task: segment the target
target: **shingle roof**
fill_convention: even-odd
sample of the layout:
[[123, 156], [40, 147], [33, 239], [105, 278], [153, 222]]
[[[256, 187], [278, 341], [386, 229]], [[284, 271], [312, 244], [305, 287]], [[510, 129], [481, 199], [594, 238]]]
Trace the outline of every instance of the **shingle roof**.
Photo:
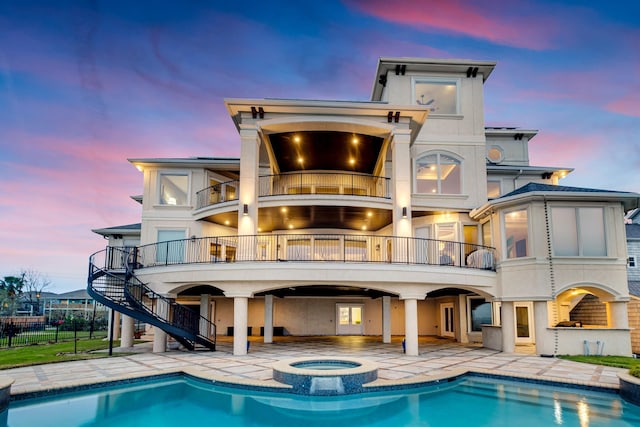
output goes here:
[[627, 192], [587, 188], [553, 185], [537, 183], [529, 183], [515, 190], [500, 197], [499, 199], [526, 193], [535, 192], [560, 192], [583, 193], [615, 193], [632, 194]]
[[101, 230], [141, 230], [141, 223], [137, 223], [133, 224], [129, 224], [127, 225], [116, 226], [104, 228]]
[[627, 238], [639, 238], [640, 240], [640, 224], [625, 224], [626, 234]]
[[630, 281], [628, 282], [629, 292], [630, 294], [637, 297], [640, 297], [640, 281]]

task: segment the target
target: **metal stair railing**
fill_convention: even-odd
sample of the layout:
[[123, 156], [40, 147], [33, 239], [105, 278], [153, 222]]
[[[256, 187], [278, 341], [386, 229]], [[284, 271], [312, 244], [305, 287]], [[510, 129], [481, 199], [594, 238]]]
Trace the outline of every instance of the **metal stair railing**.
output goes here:
[[133, 273], [135, 265], [132, 261], [136, 259], [135, 248], [120, 248], [108, 247], [107, 249], [97, 252], [90, 257], [88, 284], [88, 293], [96, 300], [109, 307], [139, 320], [158, 327], [166, 332], [190, 350], [194, 349], [196, 343], [215, 351], [216, 339], [215, 324], [184, 306], [153, 291], [137, 278]]

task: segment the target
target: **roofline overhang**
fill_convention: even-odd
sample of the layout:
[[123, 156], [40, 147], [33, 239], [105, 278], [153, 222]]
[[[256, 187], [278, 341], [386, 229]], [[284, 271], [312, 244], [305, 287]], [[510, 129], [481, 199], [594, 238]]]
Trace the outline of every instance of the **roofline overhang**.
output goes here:
[[126, 159], [132, 164], [141, 171], [146, 167], [190, 167], [213, 168], [220, 170], [238, 171], [240, 166], [240, 159], [233, 157], [226, 158], [204, 157], [194, 157], [192, 158], [132, 158]]
[[562, 167], [554, 167], [532, 166], [506, 165], [490, 163], [487, 163], [486, 168], [487, 172], [498, 173], [510, 173], [514, 172], [523, 173], [552, 173], [550, 174], [559, 173], [561, 176], [563, 172], [565, 176], [574, 170], [574, 168]]
[[252, 113], [262, 108], [262, 115], [274, 113], [299, 117], [304, 116], [316, 116], [311, 120], [316, 121], [323, 116], [379, 117], [384, 118], [384, 122], [379, 122], [387, 124], [390, 114], [393, 114], [395, 124], [395, 115], [399, 113], [399, 117], [409, 119], [409, 126], [412, 131], [411, 135], [412, 141], [417, 136], [428, 115], [428, 107], [389, 104], [385, 102], [374, 102], [319, 100], [271, 99], [247, 99], [229, 98], [224, 100], [227, 109], [238, 131], [240, 131], [242, 123], [241, 113]]
[[478, 208], [472, 210], [469, 214], [472, 219], [478, 220], [493, 212], [494, 209], [500, 209], [526, 202], [539, 201], [568, 201], [577, 202], [581, 201], [600, 202], [619, 202], [626, 208], [632, 209], [635, 206], [640, 206], [640, 194], [635, 193], [615, 192], [592, 192], [534, 191], [496, 199], [490, 201]]
[[382, 87], [378, 80], [380, 76], [390, 71], [395, 72], [397, 65], [405, 65], [405, 71], [432, 72], [442, 73], [443, 72], [454, 74], [466, 74], [469, 67], [478, 68], [477, 73], [481, 74], [484, 82], [487, 80], [497, 63], [496, 61], [484, 61], [465, 59], [432, 59], [405, 57], [379, 57], [377, 66], [370, 99], [373, 101], [381, 99]]
[[493, 127], [489, 126], [485, 128], [485, 136], [509, 136], [513, 137], [516, 135], [521, 135], [529, 140], [538, 134], [538, 130], [530, 129], [525, 129], [506, 127], [502, 128], [498, 127]]
[[141, 229], [120, 228], [116, 227], [109, 228], [93, 229], [91, 231], [97, 234], [104, 236], [122, 235], [131, 236], [140, 236], [141, 233]]

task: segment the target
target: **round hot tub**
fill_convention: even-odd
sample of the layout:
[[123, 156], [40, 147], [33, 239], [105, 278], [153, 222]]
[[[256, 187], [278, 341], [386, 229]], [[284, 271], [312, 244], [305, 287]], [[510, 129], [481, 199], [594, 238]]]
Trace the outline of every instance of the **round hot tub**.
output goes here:
[[369, 361], [359, 359], [347, 358], [315, 357], [290, 359], [278, 362], [273, 367], [273, 380], [292, 386], [293, 392], [298, 394], [319, 395], [338, 395], [362, 392], [362, 385], [377, 380], [377, 366]]

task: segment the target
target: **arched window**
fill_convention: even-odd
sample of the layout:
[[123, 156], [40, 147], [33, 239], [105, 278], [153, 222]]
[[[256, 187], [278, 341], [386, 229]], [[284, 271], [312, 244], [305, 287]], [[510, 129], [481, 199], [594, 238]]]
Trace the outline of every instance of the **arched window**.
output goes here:
[[426, 194], [461, 194], [461, 162], [453, 157], [445, 154], [437, 153], [424, 156], [416, 160], [416, 192]]

